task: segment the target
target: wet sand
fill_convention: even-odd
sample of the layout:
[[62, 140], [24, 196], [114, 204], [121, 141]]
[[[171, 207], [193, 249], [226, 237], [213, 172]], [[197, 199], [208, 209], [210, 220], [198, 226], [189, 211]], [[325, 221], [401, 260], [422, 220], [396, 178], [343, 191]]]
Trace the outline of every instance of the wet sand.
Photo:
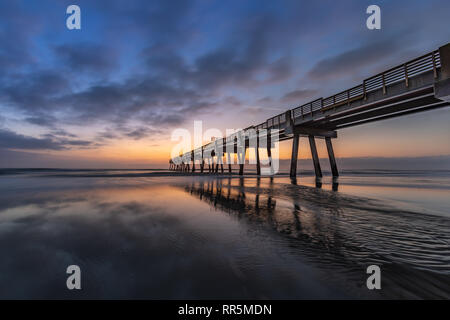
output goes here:
[[[450, 298], [450, 229], [449, 180], [445, 176], [386, 174], [343, 175], [337, 183], [325, 177], [319, 185], [312, 177], [299, 177], [296, 181], [282, 176], [272, 178], [213, 176], [174, 176], [164, 171], [100, 171], [23, 170], [3, 172], [0, 176], [0, 243], [2, 255], [0, 262], [0, 298], [68, 298], [233, 299], [249, 298], [286, 299], [355, 299]], [[66, 267], [72, 264], [79, 265], [82, 271], [82, 291], [69, 291], [66, 287]], [[382, 274], [382, 290], [368, 290], [366, 286], [366, 267], [372, 264], [380, 265]]]

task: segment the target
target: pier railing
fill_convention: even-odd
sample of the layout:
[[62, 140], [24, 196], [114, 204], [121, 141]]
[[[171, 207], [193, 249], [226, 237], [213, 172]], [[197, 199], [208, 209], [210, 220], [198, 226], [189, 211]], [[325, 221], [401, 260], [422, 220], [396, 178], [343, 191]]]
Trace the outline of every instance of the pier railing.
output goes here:
[[[361, 84], [326, 98], [320, 98], [287, 111], [266, 120], [266, 121], [255, 126], [249, 127], [257, 130], [262, 129], [279, 129], [288, 124], [295, 119], [309, 117], [313, 118], [314, 115], [323, 113], [329, 110], [352, 102], [358, 100], [366, 98], [367, 94], [374, 91], [382, 89], [383, 93], [386, 94], [386, 87], [403, 81], [407, 88], [411, 78], [426, 72], [432, 71], [435, 79], [438, 77], [438, 69], [441, 68], [441, 60], [439, 50], [435, 50], [405, 63], [380, 73], [364, 80]], [[224, 138], [224, 144], [236, 143], [235, 142], [239, 134], [245, 135], [248, 128]], [[213, 150], [215, 143], [209, 143], [203, 147], [203, 152]]]
[[323, 112], [365, 97], [370, 92], [381, 89], [386, 93], [386, 87], [399, 82], [404, 82], [407, 88], [409, 85], [409, 79], [415, 76], [425, 72], [433, 71], [434, 77], [437, 78], [437, 69], [441, 67], [441, 63], [439, 50], [435, 50], [408, 62], [390, 69], [364, 80], [362, 84], [336, 94], [326, 98], [320, 98], [313, 101], [292, 109], [292, 116], [294, 119], [310, 115], [312, 116], [315, 111], [319, 111]]

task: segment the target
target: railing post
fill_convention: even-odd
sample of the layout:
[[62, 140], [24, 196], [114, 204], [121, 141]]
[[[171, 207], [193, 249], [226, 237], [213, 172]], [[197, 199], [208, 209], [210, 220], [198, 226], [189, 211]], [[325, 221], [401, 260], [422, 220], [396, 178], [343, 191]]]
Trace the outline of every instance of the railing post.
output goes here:
[[259, 155], [259, 130], [256, 131], [257, 136], [256, 139], [257, 139], [256, 144], [256, 151], [255, 149], [256, 157], [257, 175], [260, 176], [261, 174], [260, 153]]
[[203, 173], [204, 171], [204, 151], [203, 153], [204, 149], [202, 145], [201, 150], [201, 157], [200, 172]]
[[409, 87], [409, 83], [408, 74], [407, 65], [405, 62], [404, 67], [405, 81], [406, 87]]
[[365, 101], [367, 99], [366, 94], [366, 80], [363, 80], [363, 95]]
[[[287, 110], [285, 114], [286, 122], [286, 126], [293, 125], [294, 120], [293, 115], [293, 110], [288, 110], [288, 112]], [[259, 132], [259, 129], [256, 131]]]
[[384, 72], [382, 75], [383, 92], [383, 94], [386, 94], [385, 78]]
[[433, 51], [432, 53], [432, 57], [433, 69], [434, 77], [436, 80], [437, 76], [437, 71], [436, 64], [435, 55], [435, 51]]
[[273, 165], [272, 161], [271, 144], [272, 144], [271, 137], [271, 131], [269, 130], [267, 130], [267, 153], [269, 162], [270, 170], [271, 174], [273, 172], [273, 168], [272, 165]]

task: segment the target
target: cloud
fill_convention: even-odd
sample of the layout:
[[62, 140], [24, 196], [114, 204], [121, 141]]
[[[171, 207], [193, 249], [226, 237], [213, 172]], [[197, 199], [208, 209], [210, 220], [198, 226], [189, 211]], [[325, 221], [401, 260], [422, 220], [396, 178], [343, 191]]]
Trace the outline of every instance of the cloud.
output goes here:
[[225, 98], [224, 97], [223, 102], [226, 104], [234, 106], [241, 106], [242, 104], [242, 102], [238, 99], [237, 98], [232, 96], [229, 96]]
[[112, 48], [102, 45], [90, 43], [78, 43], [74, 45], [65, 44], [54, 47], [55, 54], [61, 61], [64, 66], [77, 73], [86, 71], [91, 72], [109, 72], [115, 67], [117, 67], [116, 60], [116, 51]]
[[53, 137], [48, 137], [50, 136], [39, 138], [22, 135], [6, 129], [0, 129], [0, 149], [9, 149], [32, 150], [65, 150], [69, 149], [73, 146], [82, 147], [88, 147], [99, 146], [89, 141], [81, 140], [56, 139]]
[[34, 116], [28, 117], [24, 119], [28, 123], [40, 126], [49, 127], [54, 127], [57, 121], [54, 117], [50, 116], [38, 115], [37, 114]]
[[152, 134], [156, 134], [160, 132], [159, 131], [144, 127], [140, 127], [140, 128], [135, 129], [127, 133], [125, 133], [125, 136], [129, 137], [135, 140], [139, 140], [148, 136]]
[[400, 41], [396, 38], [391, 38], [376, 43], [370, 42], [351, 50], [346, 51], [330, 57], [319, 60], [311, 69], [307, 74], [307, 78], [316, 81], [328, 81], [334, 79], [344, 78], [350, 75], [355, 75], [355, 72], [365, 68], [366, 69], [382, 61], [382, 57], [388, 56], [397, 51], [401, 46]]
[[58, 72], [50, 70], [37, 70], [33, 72], [14, 76], [0, 84], [0, 88], [2, 92], [0, 100], [4, 105], [27, 112], [29, 114], [32, 121], [39, 117], [58, 107], [55, 103], [55, 98], [70, 91], [69, 81], [62, 72]]
[[301, 89], [297, 90], [291, 91], [285, 94], [281, 99], [282, 102], [296, 102], [298, 103], [305, 99], [309, 99], [313, 97], [313, 96], [317, 94], [317, 90], [307, 89]]
[[274, 99], [272, 97], [268, 96], [261, 98], [257, 100], [257, 104], [262, 104], [264, 105], [273, 103]]
[[288, 57], [282, 57], [269, 65], [268, 68], [268, 72], [270, 76], [269, 81], [270, 82], [277, 82], [285, 80], [290, 78], [293, 74], [293, 65], [292, 60]]
[[0, 4], [0, 41], [2, 49], [0, 51], [0, 68], [2, 71], [0, 78], [5, 74], [14, 71], [33, 60], [32, 57], [32, 52], [30, 52], [30, 40], [33, 35], [37, 33], [41, 25], [34, 14], [25, 10], [20, 2], [6, 2], [2, 1]]
[[[197, 27], [192, 20], [197, 3], [174, 2], [168, 3], [164, 1], [152, 4], [145, 2], [134, 3], [124, 7], [121, 1], [111, 1], [107, 7], [99, 8], [92, 4], [102, 15], [106, 39], [99, 38], [100, 34], [95, 34], [88, 39], [50, 43], [43, 64], [32, 64], [33, 56], [22, 62], [27, 68], [0, 82], [0, 89], [3, 93], [0, 102], [10, 110], [24, 114], [26, 122], [54, 130], [68, 125], [94, 125], [100, 123], [119, 128], [128, 128], [115, 133], [101, 132], [97, 136], [108, 140], [122, 137], [135, 139], [143, 137], [147, 131], [141, 128], [163, 129], [181, 124], [190, 118], [231, 105], [239, 107], [244, 103], [235, 96], [229, 94], [230, 90], [255, 90], [274, 83], [287, 80], [293, 75], [293, 61], [290, 53], [274, 49], [295, 33], [284, 30], [282, 40], [280, 36], [281, 29], [287, 27], [279, 16], [269, 11], [261, 11], [249, 18], [237, 21], [223, 37], [208, 49], [193, 55], [188, 54], [184, 47], [190, 45]], [[136, 40], [132, 46], [122, 46], [131, 37]], [[136, 128], [130, 129], [132, 123]]]
[[0, 129], [0, 148], [15, 149], [41, 149], [60, 150], [64, 149], [60, 143], [55, 143], [52, 139], [46, 138], [36, 138], [15, 133], [15, 132], [3, 129]]
[[232, 36], [225, 40], [216, 48], [198, 56], [190, 63], [177, 53], [176, 47], [158, 45], [150, 47], [144, 50], [143, 55], [146, 59], [149, 68], [157, 71], [159, 76], [169, 77], [172, 82], [186, 85], [190, 87], [194, 86], [198, 90], [205, 90], [211, 93], [218, 89], [225, 87], [231, 87], [244, 86], [248, 88], [256, 87], [287, 79], [292, 75], [292, 60], [288, 55], [274, 60], [270, 55], [274, 38], [274, 33], [278, 20], [274, 15], [264, 14], [237, 24], [231, 32]]

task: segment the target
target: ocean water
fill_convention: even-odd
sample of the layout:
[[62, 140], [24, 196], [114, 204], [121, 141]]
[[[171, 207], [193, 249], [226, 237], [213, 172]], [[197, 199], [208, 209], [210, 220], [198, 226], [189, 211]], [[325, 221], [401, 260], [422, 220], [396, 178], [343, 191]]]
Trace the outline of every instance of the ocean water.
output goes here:
[[[17, 299], [101, 298], [124, 299], [134, 298], [143, 299], [243, 299], [247, 298], [268, 299], [450, 299], [450, 171], [343, 171], [338, 180], [327, 176], [317, 181], [309, 171], [293, 180], [283, 174], [272, 177], [213, 175], [184, 175], [163, 170], [18, 170], [0, 169], [0, 298]], [[68, 290], [66, 285], [68, 265], [78, 265], [81, 269], [81, 290]], [[379, 265], [381, 272], [381, 290], [369, 290], [366, 285], [368, 265]]]

